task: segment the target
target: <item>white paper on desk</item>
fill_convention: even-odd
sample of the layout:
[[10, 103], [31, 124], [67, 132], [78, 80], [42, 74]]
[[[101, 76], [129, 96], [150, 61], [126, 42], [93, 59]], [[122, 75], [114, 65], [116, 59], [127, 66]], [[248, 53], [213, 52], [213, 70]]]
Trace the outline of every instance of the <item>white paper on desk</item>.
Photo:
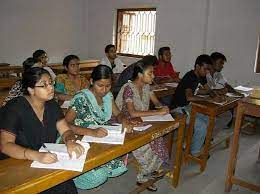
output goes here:
[[174, 87], [174, 88], [178, 86], [178, 83], [174, 82], [169, 82], [171, 83], [163, 83], [163, 85], [170, 87]]
[[225, 95], [229, 97], [242, 98], [242, 96], [237, 95], [233, 93], [226, 93]]
[[151, 116], [141, 117], [141, 118], [144, 122], [149, 121], [174, 121], [174, 119], [171, 114], [168, 114], [164, 115], [159, 115]]
[[238, 90], [245, 92], [249, 92], [253, 90], [253, 88], [241, 86], [238, 86], [233, 89]]
[[[82, 172], [86, 158], [87, 153], [90, 147], [91, 146], [87, 143], [79, 141], [76, 142], [80, 144], [85, 148], [85, 152], [78, 158], [70, 158], [68, 153], [67, 152], [67, 148], [65, 144], [61, 144], [45, 143], [47, 149], [56, 154], [58, 159], [58, 162], [50, 164], [45, 164], [35, 161], [32, 162], [31, 167], [34, 168], [54, 169], [56, 169], [69, 170]], [[48, 152], [44, 149], [46, 148], [41, 147], [39, 151], [40, 152]]]
[[70, 101], [64, 101], [62, 105], [61, 104], [61, 108], [66, 109], [68, 109], [70, 104]]
[[93, 142], [97, 143], [112, 144], [117, 144], [121, 145], [124, 144], [125, 134], [126, 130], [125, 132], [125, 129], [123, 133], [108, 133], [108, 135], [104, 137], [100, 138], [98, 137], [94, 137], [85, 135], [82, 139], [83, 142]]
[[152, 126], [151, 124], [147, 124], [149, 125], [141, 126], [133, 127], [133, 130], [136, 131], [144, 131]]
[[115, 123], [117, 124], [113, 125], [109, 126], [111, 125], [91, 125], [87, 127], [90, 128], [94, 130], [98, 128], [102, 128], [106, 129], [108, 133], [122, 133], [122, 124]]
[[213, 104], [222, 105], [226, 104], [228, 101], [219, 102], [213, 101], [212, 102]]

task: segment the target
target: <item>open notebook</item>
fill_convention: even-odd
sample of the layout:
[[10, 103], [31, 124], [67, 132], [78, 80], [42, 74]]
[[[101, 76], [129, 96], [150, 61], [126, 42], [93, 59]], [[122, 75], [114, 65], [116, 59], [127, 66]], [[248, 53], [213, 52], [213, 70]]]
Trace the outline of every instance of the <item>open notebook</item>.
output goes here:
[[[82, 172], [84, 165], [87, 153], [90, 147], [91, 146], [87, 143], [81, 142], [82, 141], [78, 141], [76, 142], [80, 144], [85, 148], [85, 152], [78, 158], [74, 157], [70, 158], [68, 153], [67, 152], [67, 148], [65, 144], [59, 144], [49, 143], [45, 143], [45, 145], [50, 152], [56, 154], [58, 159], [58, 162], [50, 164], [45, 164], [35, 161], [32, 162], [31, 167], [34, 168], [56, 169], [59, 169], [77, 171]], [[42, 152], [47, 152], [47, 150], [45, 148], [41, 147], [39, 151]]]
[[121, 124], [113, 126], [103, 125], [96, 125], [90, 126], [87, 128], [91, 128], [94, 130], [97, 128], [101, 127], [108, 130], [108, 135], [104, 137], [100, 138], [98, 137], [94, 137], [85, 135], [82, 139], [83, 142], [93, 142], [97, 143], [112, 144], [121, 144], [121, 146], [124, 142], [125, 136], [126, 131], [124, 129], [122, 132], [122, 125]]

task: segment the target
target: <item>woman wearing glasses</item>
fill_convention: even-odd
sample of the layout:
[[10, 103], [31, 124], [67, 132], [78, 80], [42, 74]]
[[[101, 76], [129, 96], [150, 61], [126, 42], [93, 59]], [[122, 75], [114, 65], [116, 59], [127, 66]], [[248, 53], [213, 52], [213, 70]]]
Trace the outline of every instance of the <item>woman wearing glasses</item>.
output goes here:
[[[78, 157], [84, 152], [84, 148], [75, 142], [75, 137], [73, 132], [65, 120], [62, 112], [57, 103], [53, 100], [54, 94], [54, 84], [50, 76], [49, 72], [42, 68], [35, 67], [29, 69], [24, 73], [22, 81], [23, 91], [23, 96], [20, 96], [9, 101], [5, 106], [0, 109], [0, 125], [1, 133], [0, 131], [1, 152], [6, 155], [13, 158], [37, 161], [44, 163], [53, 163], [57, 161], [57, 155], [50, 153], [43, 153], [38, 151], [43, 143], [55, 143], [57, 136], [57, 132], [60, 134], [67, 147], [68, 153], [71, 155], [74, 151]], [[44, 193], [78, 193], [73, 182], [74, 181], [68, 181], [43, 192]]]
[[69, 55], [65, 57], [63, 61], [63, 65], [66, 71], [66, 74], [60, 74], [56, 77], [55, 82], [56, 82], [55, 87], [55, 92], [58, 99], [58, 100], [62, 101], [71, 100], [76, 92], [89, 87], [89, 83], [86, 78], [82, 75], [80, 75], [79, 61], [80, 61], [79, 57], [75, 55]]

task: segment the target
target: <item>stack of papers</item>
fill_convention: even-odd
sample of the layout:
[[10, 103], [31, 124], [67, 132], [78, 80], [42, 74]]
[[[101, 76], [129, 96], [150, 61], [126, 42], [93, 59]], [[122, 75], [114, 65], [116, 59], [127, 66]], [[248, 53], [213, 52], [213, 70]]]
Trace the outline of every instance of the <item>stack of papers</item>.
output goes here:
[[151, 116], [141, 117], [141, 118], [144, 122], [148, 121], [146, 122], [151, 121], [174, 121], [174, 119], [171, 114], [168, 114], [164, 115], [159, 115]]
[[122, 145], [124, 142], [126, 130], [123, 130], [122, 132], [122, 125], [114, 126], [105, 126], [97, 125], [93, 126], [89, 126], [88, 128], [92, 128], [94, 130], [97, 128], [101, 127], [108, 130], [108, 135], [104, 137], [94, 137], [85, 135], [82, 139], [83, 142], [93, 142], [97, 143], [112, 144], [117, 144]]
[[[80, 144], [85, 148], [85, 152], [79, 158], [75, 158], [75, 157], [70, 158], [68, 152], [67, 153], [67, 148], [65, 144], [61, 144], [45, 143], [45, 145], [50, 152], [56, 154], [58, 159], [58, 162], [50, 164], [45, 164], [35, 161], [32, 162], [31, 167], [34, 168], [54, 169], [59, 169], [77, 171], [82, 172], [83, 170], [84, 165], [87, 153], [90, 147], [91, 146], [87, 143], [85, 143], [78, 141], [76, 142]], [[47, 152], [47, 150], [45, 148], [41, 147], [39, 151], [40, 152]]]

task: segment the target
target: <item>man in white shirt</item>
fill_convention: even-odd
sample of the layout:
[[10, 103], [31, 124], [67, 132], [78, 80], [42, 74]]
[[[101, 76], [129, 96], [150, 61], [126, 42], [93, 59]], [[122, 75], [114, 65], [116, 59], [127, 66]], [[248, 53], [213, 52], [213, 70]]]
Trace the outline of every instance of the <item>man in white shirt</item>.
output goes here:
[[125, 69], [126, 65], [118, 58], [117, 58], [115, 45], [110, 44], [105, 47], [105, 51], [106, 57], [101, 59], [101, 60], [100, 64], [109, 66], [113, 71], [113, 73], [120, 73]]
[[209, 67], [209, 72], [206, 76], [207, 80], [207, 83], [209, 87], [217, 92], [217, 93], [222, 94], [222, 95], [228, 93], [226, 92], [236, 93], [234, 94], [243, 96], [242, 94], [238, 92], [230, 85], [229, 85], [221, 72], [224, 66], [225, 61], [226, 63], [226, 58], [223, 54], [218, 52], [215, 52], [211, 54], [211, 58], [214, 64]]
[[[212, 89], [216, 94], [220, 95], [224, 95], [228, 92], [235, 93], [239, 95], [240, 95], [233, 87], [229, 85], [221, 72], [224, 66], [225, 61], [226, 63], [226, 58], [223, 54], [218, 52], [214, 52], [210, 56], [212, 60], [212, 65], [209, 65], [209, 72], [206, 76], [207, 82], [207, 84], [211, 90]], [[231, 111], [227, 111], [217, 116], [219, 120], [217, 124], [219, 129], [226, 128], [228, 124], [232, 119], [232, 115]]]

